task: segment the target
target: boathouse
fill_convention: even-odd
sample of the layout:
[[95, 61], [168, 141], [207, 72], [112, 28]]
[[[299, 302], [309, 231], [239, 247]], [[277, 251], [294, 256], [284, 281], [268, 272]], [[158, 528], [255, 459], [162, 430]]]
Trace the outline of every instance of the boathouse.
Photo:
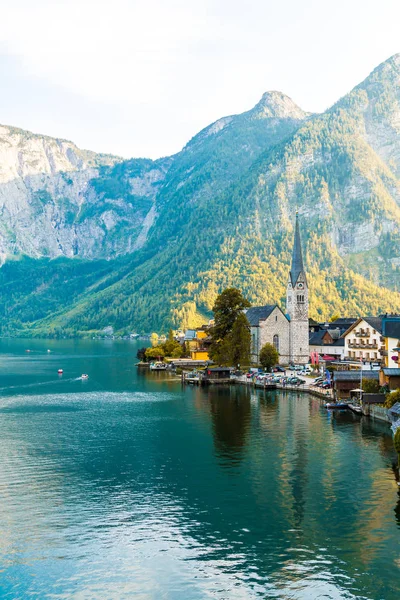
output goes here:
[[[345, 398], [350, 396], [350, 391], [360, 387], [361, 383], [361, 374], [359, 370], [355, 371], [337, 371], [333, 372], [333, 384], [336, 395], [340, 398]], [[362, 370], [362, 377], [363, 381], [368, 380], [379, 380], [379, 372], [371, 370], [368, 371]]]

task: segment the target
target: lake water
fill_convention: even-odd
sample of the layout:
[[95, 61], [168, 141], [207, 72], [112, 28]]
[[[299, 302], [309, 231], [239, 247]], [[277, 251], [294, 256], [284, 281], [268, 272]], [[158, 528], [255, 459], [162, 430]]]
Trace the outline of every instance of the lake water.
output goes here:
[[[345, 413], [331, 415], [322, 407], [319, 400], [293, 394], [268, 393], [241, 387], [182, 388], [180, 382], [160, 373], [139, 372], [134, 365], [138, 344], [130, 342], [1, 340], [0, 345], [0, 598], [203, 599], [369, 599], [398, 600], [400, 596], [400, 497], [392, 466], [395, 459], [389, 427]], [[83, 373], [90, 374], [87, 382], [77, 379]]]

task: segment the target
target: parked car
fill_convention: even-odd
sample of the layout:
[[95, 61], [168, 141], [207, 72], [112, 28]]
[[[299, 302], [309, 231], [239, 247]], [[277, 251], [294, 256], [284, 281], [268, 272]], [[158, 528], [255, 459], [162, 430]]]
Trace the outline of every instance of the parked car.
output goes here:
[[288, 379], [288, 383], [294, 385], [301, 385], [306, 383], [305, 380], [302, 379], [298, 377], [292, 377]]
[[279, 365], [277, 365], [273, 368], [273, 372], [280, 372], [284, 373], [286, 372], [285, 368]]

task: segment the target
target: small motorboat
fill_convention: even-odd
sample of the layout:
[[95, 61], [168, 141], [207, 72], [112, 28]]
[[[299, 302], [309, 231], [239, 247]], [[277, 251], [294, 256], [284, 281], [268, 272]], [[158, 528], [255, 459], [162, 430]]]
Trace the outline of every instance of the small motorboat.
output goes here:
[[63, 374], [63, 369], [58, 369], [58, 374], [61, 374], [59, 375]]
[[336, 409], [347, 409], [348, 407], [348, 403], [344, 402], [329, 402], [325, 404], [325, 406], [326, 408], [331, 410]]
[[158, 361], [150, 364], [150, 370], [166, 370], [167, 368], [167, 364], [160, 361]]
[[89, 378], [88, 374], [82, 374], [81, 377], [82, 380], [85, 380]]

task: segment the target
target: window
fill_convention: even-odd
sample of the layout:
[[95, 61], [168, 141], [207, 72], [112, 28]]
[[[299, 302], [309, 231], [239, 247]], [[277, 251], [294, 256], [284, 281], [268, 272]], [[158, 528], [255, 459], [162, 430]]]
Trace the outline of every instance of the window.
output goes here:
[[254, 332], [252, 335], [252, 351], [253, 353], [257, 353], [256, 348], [256, 335]]
[[276, 333], [273, 337], [273, 344], [278, 353], [279, 351], [279, 337]]
[[304, 301], [304, 295], [297, 295], [297, 302], [300, 303], [304, 303], [305, 299]]
[[276, 323], [278, 321], [278, 317], [276, 314], [275, 319]]

